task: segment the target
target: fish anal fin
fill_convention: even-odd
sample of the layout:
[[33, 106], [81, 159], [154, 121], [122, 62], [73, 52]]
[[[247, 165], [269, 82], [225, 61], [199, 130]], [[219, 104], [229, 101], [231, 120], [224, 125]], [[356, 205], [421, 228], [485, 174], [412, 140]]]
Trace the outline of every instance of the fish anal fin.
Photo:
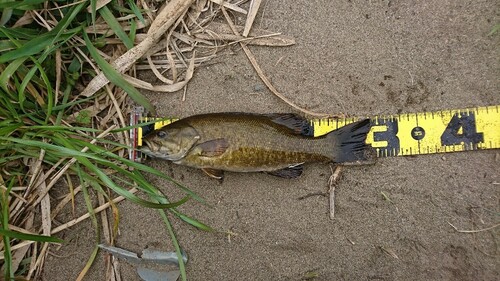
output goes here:
[[295, 134], [299, 135], [312, 136], [314, 135], [313, 128], [309, 121], [301, 116], [296, 114], [290, 113], [274, 113], [265, 115], [273, 122], [280, 125], [284, 126], [288, 128]]
[[272, 175], [284, 178], [290, 178], [288, 179], [297, 178], [302, 175], [303, 169], [303, 165], [299, 164], [300, 165], [297, 165], [282, 169], [274, 171], [268, 171], [267, 173]]
[[218, 138], [220, 139], [216, 139], [204, 142], [196, 146], [197, 150], [199, 150], [200, 156], [209, 157], [214, 157], [222, 155], [227, 149], [229, 146], [229, 144], [227, 140], [223, 138]]
[[210, 177], [219, 180], [223, 180], [224, 176], [224, 172], [223, 170], [219, 170], [210, 168], [202, 168], [202, 171]]

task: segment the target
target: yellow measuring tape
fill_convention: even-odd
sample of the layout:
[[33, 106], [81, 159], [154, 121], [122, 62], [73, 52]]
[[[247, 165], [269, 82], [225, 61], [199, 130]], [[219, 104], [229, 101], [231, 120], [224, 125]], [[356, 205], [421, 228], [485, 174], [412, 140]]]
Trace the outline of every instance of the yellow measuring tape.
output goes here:
[[[411, 113], [383, 116], [376, 116], [372, 118], [372, 127], [366, 142], [376, 149], [378, 157], [414, 155], [484, 149], [491, 149], [500, 148], [500, 106], [476, 107], [475, 108], [416, 113]], [[320, 136], [357, 120], [360, 118], [348, 118], [339, 120], [325, 119], [312, 120], [315, 136]]]
[[[366, 142], [376, 149], [377, 157], [414, 155], [486, 149], [495, 149], [500, 148], [500, 106], [493, 106], [419, 113], [410, 113], [372, 117], [372, 127], [368, 136]], [[315, 136], [320, 136], [361, 119], [355, 118], [327, 119], [311, 119], [312, 130]], [[169, 119], [156, 122], [147, 126], [139, 127], [135, 136], [137, 146], [142, 146], [142, 136], [152, 131], [161, 128], [177, 119]], [[138, 119], [139, 123], [155, 120], [154, 118], [142, 118]]]

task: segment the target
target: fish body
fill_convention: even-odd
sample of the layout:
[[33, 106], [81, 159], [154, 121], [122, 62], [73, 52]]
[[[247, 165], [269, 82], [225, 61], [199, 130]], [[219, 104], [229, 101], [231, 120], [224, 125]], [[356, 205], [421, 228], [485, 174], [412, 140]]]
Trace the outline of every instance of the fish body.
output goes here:
[[281, 176], [292, 177], [301, 171], [301, 164], [311, 162], [353, 162], [366, 160], [365, 152], [366, 148], [365, 139], [370, 127], [369, 120], [360, 121], [346, 126], [321, 137], [313, 137], [311, 125], [306, 119], [294, 114], [260, 114], [238, 113], [215, 113], [192, 116], [179, 120], [147, 135], [144, 140], [147, 145], [142, 151], [151, 156], [173, 161], [174, 163], [213, 171], [258, 172], [292, 171]]

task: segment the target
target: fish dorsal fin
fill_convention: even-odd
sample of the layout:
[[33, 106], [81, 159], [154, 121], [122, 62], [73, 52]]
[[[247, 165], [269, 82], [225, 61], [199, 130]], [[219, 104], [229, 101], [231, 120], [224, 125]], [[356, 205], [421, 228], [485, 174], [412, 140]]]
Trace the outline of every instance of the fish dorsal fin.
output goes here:
[[219, 139], [215, 139], [208, 141], [204, 142], [196, 146], [197, 150], [198, 148], [201, 156], [210, 157], [214, 157], [222, 155], [227, 149], [229, 146], [229, 144], [227, 140], [223, 138], [217, 138]]
[[280, 177], [285, 178], [289, 178], [289, 179], [298, 177], [302, 174], [303, 170], [303, 165], [299, 164], [300, 165], [295, 165], [290, 167], [274, 171], [266, 172], [269, 174]]
[[271, 121], [275, 123], [286, 127], [291, 130], [293, 134], [309, 136], [314, 136], [313, 128], [308, 120], [296, 114], [290, 113], [275, 113], [271, 114], [265, 114]]
[[206, 174], [212, 178], [219, 180], [223, 180], [224, 176], [224, 172], [223, 170], [219, 170], [210, 168], [202, 168], [202, 171]]

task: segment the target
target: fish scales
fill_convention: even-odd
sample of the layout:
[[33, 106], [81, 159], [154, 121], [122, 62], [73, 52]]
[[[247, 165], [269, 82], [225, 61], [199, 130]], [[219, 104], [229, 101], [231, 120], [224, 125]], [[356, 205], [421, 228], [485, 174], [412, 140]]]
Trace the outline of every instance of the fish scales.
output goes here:
[[195, 153], [188, 154], [179, 164], [189, 165], [193, 164], [203, 168], [207, 167], [222, 168], [232, 171], [272, 171], [288, 167], [292, 164], [320, 161], [330, 161], [328, 148], [332, 146], [326, 142], [324, 138], [314, 138], [300, 135], [292, 134], [288, 128], [273, 122], [264, 116], [257, 115], [253, 118], [246, 118], [236, 115], [232, 115], [224, 117], [218, 116], [202, 116], [190, 119], [186, 122], [197, 130], [200, 136], [199, 142], [215, 139], [224, 138], [230, 144], [225, 153], [219, 157], [200, 157]]

